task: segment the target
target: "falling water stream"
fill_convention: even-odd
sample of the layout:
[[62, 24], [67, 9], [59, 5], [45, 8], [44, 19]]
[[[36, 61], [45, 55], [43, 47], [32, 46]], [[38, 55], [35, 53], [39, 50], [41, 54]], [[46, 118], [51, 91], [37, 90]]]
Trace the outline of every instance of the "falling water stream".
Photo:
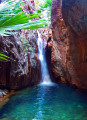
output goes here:
[[[48, 72], [46, 61], [44, 54], [43, 43], [40, 34], [38, 34], [38, 42], [37, 40], [39, 52], [39, 57], [41, 64], [41, 68], [42, 76], [40, 85], [37, 85], [33, 87], [20, 91], [10, 97], [8, 102], [3, 105], [5, 106], [1, 107], [0, 108], [0, 120], [87, 120], [87, 91], [76, 90], [66, 85], [56, 84], [52, 83], [49, 75]], [[1, 102], [0, 104], [2, 104]]]
[[38, 51], [39, 59], [41, 63], [41, 73], [42, 77], [41, 80], [41, 84], [39, 85], [53, 85], [54, 83], [53, 84], [50, 78], [47, 66], [45, 55], [45, 49], [43, 47], [43, 41], [39, 32], [38, 33], [38, 37], [37, 41], [38, 47]]

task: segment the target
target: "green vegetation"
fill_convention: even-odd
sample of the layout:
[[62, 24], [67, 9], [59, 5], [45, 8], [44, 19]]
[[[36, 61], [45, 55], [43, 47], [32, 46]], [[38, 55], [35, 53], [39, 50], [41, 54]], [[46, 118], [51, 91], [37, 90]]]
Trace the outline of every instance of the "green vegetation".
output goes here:
[[45, 19], [41, 19], [33, 21], [30, 20], [38, 17], [42, 18], [41, 17], [41, 15], [36, 13], [37, 14], [27, 14], [23, 12], [22, 11], [22, 5], [25, 3], [20, 1], [22, 0], [19, 0], [19, 2], [16, 2], [11, 0], [7, 0], [7, 1], [2, 3], [1, 5], [0, 3], [0, 34], [4, 36], [8, 36], [8, 35], [13, 33], [10, 31], [10, 32], [6, 30], [12, 30], [25, 29], [34, 29], [41, 28], [47, 26], [46, 20]]
[[[21, 0], [20, 0], [17, 2], [16, 2], [13, 0], [6, 0], [6, 1], [0, 4], [0, 35], [5, 36], [6, 36], [10, 35], [14, 33], [12, 30], [25, 29], [35, 29], [42, 28], [48, 26], [48, 21], [50, 21], [50, 17], [51, 5], [51, 0], [44, 0], [44, 4], [38, 4], [39, 6], [39, 8], [36, 13], [32, 14], [27, 14], [23, 12], [22, 11], [22, 7], [24, 3], [25, 2], [21, 2]], [[6, 62], [8, 57], [5, 55], [0, 53], [0, 60], [5, 60]], [[24, 49], [26, 45], [26, 49], [30, 49], [31, 48], [29, 44], [25, 43], [23, 44], [25, 44], [24, 47]], [[39, 17], [40, 19], [33, 21], [30, 20], [36, 18]], [[44, 13], [47, 12], [47, 14], [45, 17], [43, 13]], [[46, 19], [43, 18], [48, 18]]]
[[4, 55], [5, 54], [0, 53], [0, 61], [8, 61], [8, 56]]
[[42, 11], [43, 11], [48, 8], [50, 8], [51, 11], [51, 8], [52, 0], [44, 0], [44, 5], [43, 3], [40, 5], [39, 5]]
[[[37, 14], [27, 14], [26, 16], [26, 13], [22, 12], [22, 5], [25, 3], [20, 1], [22, 0], [20, 0], [17, 2], [10, 0], [8, 0], [0, 4], [0, 35], [7, 36], [12, 34], [15, 33], [11, 31], [13, 30], [24, 29], [36, 29], [44, 27], [48, 26], [47, 25], [47, 24], [45, 19], [41, 19], [41, 15], [36, 13]], [[5, 60], [6, 62], [8, 57], [6, 55], [2, 54], [0, 54], [0, 60]], [[32, 21], [30, 20], [38, 17], [40, 17], [40, 19], [38, 20]], [[25, 48], [28, 49], [28, 47]], [[30, 46], [29, 47], [30, 49]]]
[[32, 51], [32, 47], [27, 39], [26, 41], [25, 39], [24, 43], [22, 39], [21, 42], [23, 46], [24, 51]]
[[43, 3], [41, 0], [37, 0], [36, 5], [37, 3], [37, 13], [41, 13], [43, 17], [47, 20], [48, 25], [50, 25], [51, 15], [51, 8], [52, 0], [43, 0]]

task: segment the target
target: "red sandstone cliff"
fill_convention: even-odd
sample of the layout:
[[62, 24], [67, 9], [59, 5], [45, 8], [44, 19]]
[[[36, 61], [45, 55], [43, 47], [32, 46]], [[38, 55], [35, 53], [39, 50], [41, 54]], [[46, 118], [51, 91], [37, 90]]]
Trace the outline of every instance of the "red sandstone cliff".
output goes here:
[[51, 21], [52, 25], [53, 39], [52, 60], [52, 69], [56, 77], [57, 78], [61, 78], [60, 82], [66, 83], [70, 83], [71, 85], [75, 85], [80, 88], [87, 88], [87, 0], [53, 0], [52, 3]]

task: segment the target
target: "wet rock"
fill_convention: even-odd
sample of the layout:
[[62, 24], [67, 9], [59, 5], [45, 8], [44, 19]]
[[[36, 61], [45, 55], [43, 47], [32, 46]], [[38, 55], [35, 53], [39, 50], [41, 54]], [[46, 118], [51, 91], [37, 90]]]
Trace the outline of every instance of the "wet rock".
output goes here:
[[8, 90], [1, 90], [0, 88], [0, 97], [6, 96], [6, 95], [8, 92]]
[[0, 93], [0, 97], [2, 97], [3, 96], [1, 91]]
[[77, 87], [87, 89], [87, 57], [87, 35], [87, 9], [86, 4], [87, 6], [87, 0], [62, 0], [53, 0], [52, 3], [51, 21], [52, 25], [53, 36], [54, 42], [53, 40], [52, 58], [52, 68], [54, 73], [57, 79], [59, 76], [61, 77], [60, 82], [66, 83], [70, 83], [72, 85], [76, 85]]

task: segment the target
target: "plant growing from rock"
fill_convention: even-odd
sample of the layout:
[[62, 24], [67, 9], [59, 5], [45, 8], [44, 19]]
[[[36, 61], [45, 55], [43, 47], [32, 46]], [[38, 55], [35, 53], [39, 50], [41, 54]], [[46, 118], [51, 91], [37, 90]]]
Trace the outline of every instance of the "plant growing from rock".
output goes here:
[[21, 42], [23, 46], [23, 50], [26, 51], [30, 52], [33, 51], [32, 47], [29, 42], [28, 40], [23, 41], [22, 39]]
[[[10, 35], [14, 33], [13, 30], [24, 29], [36, 29], [41, 28], [47, 26], [46, 20], [45, 19], [41, 19], [41, 15], [36, 13], [37, 14], [27, 14], [23, 12], [22, 11], [22, 7], [24, 3], [25, 2], [21, 2], [21, 0], [20, 0], [17, 2], [16, 2], [12, 0], [7, 0], [3, 2], [0, 4], [0, 35], [5, 36], [6, 36]], [[2, 54], [0, 54], [0, 60], [7, 60], [7, 56], [5, 56]], [[40, 19], [33, 21], [30, 20], [38, 17], [40, 17]]]

